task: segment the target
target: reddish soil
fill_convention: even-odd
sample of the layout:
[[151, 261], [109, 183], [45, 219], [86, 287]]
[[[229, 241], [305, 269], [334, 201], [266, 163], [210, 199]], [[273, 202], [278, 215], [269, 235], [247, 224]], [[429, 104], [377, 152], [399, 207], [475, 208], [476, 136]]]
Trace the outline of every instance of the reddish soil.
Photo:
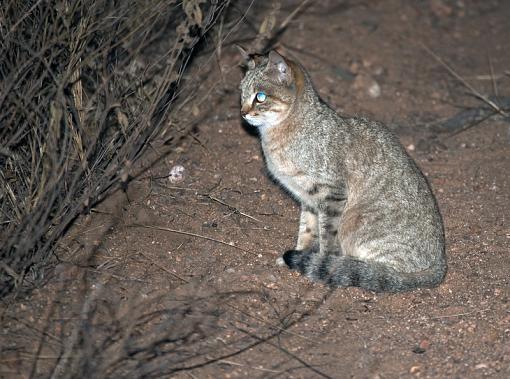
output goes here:
[[[167, 360], [169, 368], [199, 366], [169, 375], [181, 378], [310, 378], [314, 377], [391, 378], [399, 377], [448, 378], [510, 377], [510, 124], [494, 116], [465, 131], [456, 134], [429, 127], [430, 123], [453, 116], [463, 107], [484, 105], [423, 46], [428, 47], [482, 94], [510, 96], [509, 1], [456, 1], [436, 0], [413, 2], [395, 0], [375, 2], [316, 2], [295, 19], [282, 37], [282, 45], [308, 68], [322, 97], [342, 113], [363, 115], [383, 121], [394, 129], [428, 178], [438, 200], [445, 223], [449, 270], [445, 281], [439, 288], [400, 294], [377, 294], [354, 288], [331, 290], [274, 264], [277, 257], [295, 244], [300, 207], [266, 175], [258, 139], [240, 122], [237, 86], [242, 72], [234, 67], [211, 94], [222, 101], [201, 123], [193, 137], [186, 138], [165, 159], [130, 184], [126, 194], [119, 192], [106, 201], [92, 215], [80, 219], [68, 238], [65, 259], [49, 277], [45, 286], [10, 304], [3, 312], [1, 375], [5, 377], [28, 377], [37, 353], [42, 357], [32, 373], [44, 375], [69, 338], [72, 321], [83, 315], [83, 287], [89, 295], [101, 282], [109, 291], [96, 294], [104, 302], [124, 314], [155, 299], [162, 302], [189, 302], [189, 314], [175, 322], [174, 328], [187, 328], [192, 318], [197, 335]], [[230, 68], [239, 60], [233, 49], [225, 47], [220, 64]], [[184, 181], [171, 183], [166, 177], [174, 165], [184, 166]], [[375, 81], [380, 86], [380, 96], [374, 98], [367, 93]], [[159, 320], [147, 325], [146, 334], [155, 333]], [[280, 20], [296, 7], [288, 5], [281, 9]], [[103, 310], [99, 320], [115, 317]], [[156, 226], [190, 234], [146, 227]], [[209, 81], [219, 77], [215, 70]]]

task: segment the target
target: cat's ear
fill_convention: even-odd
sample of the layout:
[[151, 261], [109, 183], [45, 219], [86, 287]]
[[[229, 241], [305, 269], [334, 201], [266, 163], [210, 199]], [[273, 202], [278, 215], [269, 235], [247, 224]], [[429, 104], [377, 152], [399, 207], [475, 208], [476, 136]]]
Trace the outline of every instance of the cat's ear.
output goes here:
[[276, 78], [280, 83], [289, 85], [292, 81], [292, 76], [291, 69], [283, 57], [279, 53], [274, 50], [270, 50], [268, 57], [268, 64], [267, 69], [272, 75], [276, 76]]
[[243, 60], [243, 64], [249, 69], [251, 69], [255, 68], [255, 62], [252, 56], [243, 48], [239, 45], [235, 44], [236, 47], [240, 53], [241, 56]]

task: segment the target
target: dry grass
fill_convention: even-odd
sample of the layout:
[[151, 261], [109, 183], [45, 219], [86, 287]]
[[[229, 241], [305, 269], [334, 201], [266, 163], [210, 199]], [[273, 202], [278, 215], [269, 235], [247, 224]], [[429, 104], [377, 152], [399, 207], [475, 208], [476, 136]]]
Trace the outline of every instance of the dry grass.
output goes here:
[[103, 0], [60, 0], [32, 1], [6, 0], [0, 7], [0, 239], [0, 298], [22, 285], [37, 282], [59, 239], [77, 216], [87, 211], [111, 191], [130, 180], [132, 166], [179, 100], [178, 91], [180, 80], [196, 46], [228, 5], [228, 1], [205, 3], [199, 0], [114, 2]]
[[[186, 123], [193, 127], [197, 122], [179, 116], [180, 109], [201, 107], [207, 101], [193, 92], [200, 84], [199, 78], [184, 80], [187, 67], [199, 52], [210, 57], [205, 62], [215, 63], [227, 43], [233, 43], [234, 32], [246, 21], [246, 10], [255, 8], [253, 1], [231, 3], [227, 0], [206, 2], [201, 0], [112, 2], [104, 0], [38, 0], [30, 1], [7, 0], [0, 7], [0, 298], [31, 288], [43, 279], [47, 268], [55, 265], [54, 251], [80, 214], [85, 214], [116, 189], [124, 189], [143, 169], [137, 161], [155, 138], [168, 142], [186, 133]], [[277, 337], [291, 326], [291, 321], [272, 326], [263, 321], [260, 333], [254, 334], [254, 316], [241, 314], [235, 324], [221, 316], [232, 307], [231, 300], [247, 295], [243, 293], [194, 293], [192, 289], [183, 298], [174, 293], [140, 297], [144, 281], [131, 281], [126, 300], [110, 281], [125, 277], [77, 265], [62, 264], [52, 275], [53, 281], [43, 289], [46, 305], [37, 322], [27, 322], [19, 313], [4, 310], [0, 314], [1, 321], [7, 325], [10, 344], [0, 346], [4, 370], [29, 377], [73, 378], [78, 377], [103, 378], [162, 377], [199, 368], [213, 363], [236, 364], [228, 359]], [[278, 6], [265, 8], [268, 14], [255, 32], [260, 37], [243, 40], [266, 44], [271, 38]], [[218, 337], [226, 328], [235, 330], [238, 334], [228, 345]], [[83, 262], [96, 256], [98, 245], [83, 253]], [[14, 325], [23, 325], [23, 332], [9, 328]], [[212, 34], [206, 44], [201, 43]]]

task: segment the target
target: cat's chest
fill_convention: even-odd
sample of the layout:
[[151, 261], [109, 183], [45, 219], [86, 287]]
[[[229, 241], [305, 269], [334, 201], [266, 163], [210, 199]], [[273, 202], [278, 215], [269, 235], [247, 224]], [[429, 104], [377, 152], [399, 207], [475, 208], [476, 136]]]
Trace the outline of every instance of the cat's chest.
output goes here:
[[296, 196], [301, 199], [307, 196], [308, 188], [313, 187], [313, 175], [307, 167], [306, 163], [301, 159], [287, 150], [282, 148], [276, 148], [272, 149], [268, 147], [263, 147], [267, 167], [271, 174], [275, 178], [286, 188]]

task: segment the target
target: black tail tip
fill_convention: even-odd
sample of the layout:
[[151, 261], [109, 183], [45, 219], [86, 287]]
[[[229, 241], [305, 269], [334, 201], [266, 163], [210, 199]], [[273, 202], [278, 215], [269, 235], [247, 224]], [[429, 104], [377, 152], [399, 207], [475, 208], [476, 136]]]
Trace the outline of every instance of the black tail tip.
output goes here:
[[303, 255], [302, 251], [296, 250], [288, 250], [282, 256], [283, 260], [288, 267], [295, 270], [299, 269], [301, 260]]

